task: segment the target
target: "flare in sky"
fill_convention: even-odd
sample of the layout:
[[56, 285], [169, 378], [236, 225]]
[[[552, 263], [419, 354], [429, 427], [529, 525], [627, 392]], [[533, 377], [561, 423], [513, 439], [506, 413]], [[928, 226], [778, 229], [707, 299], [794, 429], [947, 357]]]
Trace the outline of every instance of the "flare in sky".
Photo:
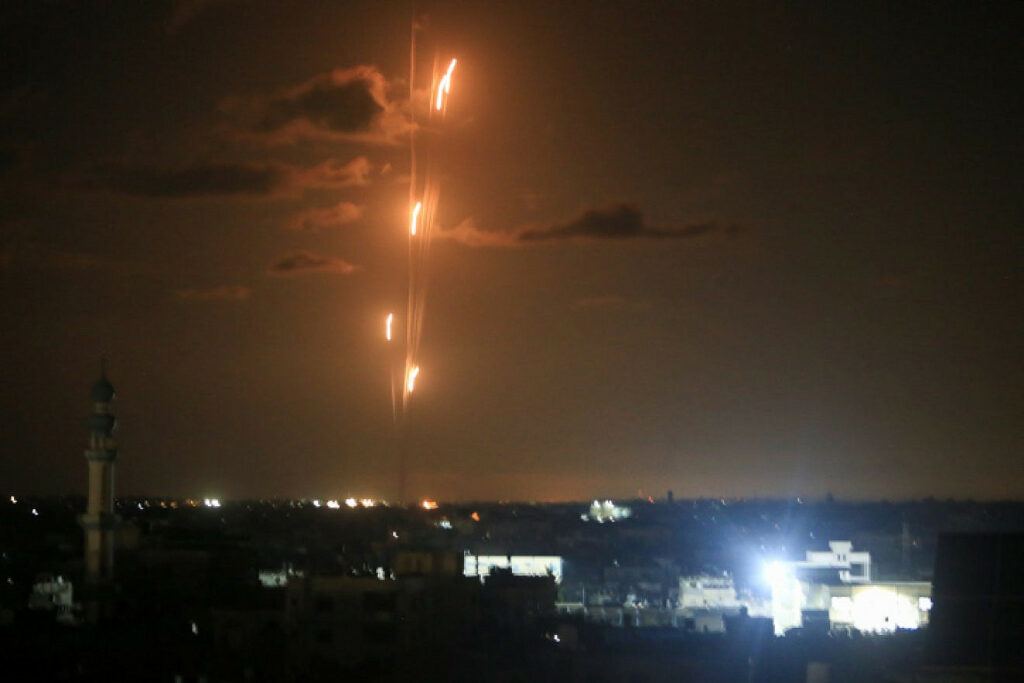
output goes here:
[[417, 202], [413, 209], [411, 219], [411, 235], [415, 236], [417, 232], [417, 227], [419, 216], [422, 206], [422, 202]]
[[453, 58], [449, 65], [445, 74], [441, 79], [438, 86], [435, 105], [436, 111], [441, 111], [444, 103], [444, 98], [450, 91], [452, 73], [458, 61]]
[[408, 392], [411, 393], [414, 391], [415, 383], [416, 378], [419, 373], [419, 366], [413, 366], [409, 371], [408, 375], [407, 388]]
[[392, 339], [392, 331], [393, 313], [389, 313], [386, 319], [386, 340], [390, 342]]

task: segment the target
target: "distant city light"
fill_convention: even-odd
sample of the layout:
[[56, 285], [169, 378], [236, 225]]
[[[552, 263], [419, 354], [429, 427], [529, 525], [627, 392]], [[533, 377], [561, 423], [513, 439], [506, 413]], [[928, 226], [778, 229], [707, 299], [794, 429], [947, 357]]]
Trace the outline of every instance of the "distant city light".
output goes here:
[[39, 516], [38, 510], [36, 508], [32, 508], [31, 510], [31, 514], [34, 516]]
[[13, 504], [17, 504], [18, 502], [16, 496], [12, 495], [10, 497], [10, 502]]
[[452, 529], [452, 525], [450, 521], [446, 519], [443, 519], [438, 522], [438, 526], [443, 529], [450, 530]]
[[360, 500], [360, 504], [365, 508], [370, 508], [374, 507], [377, 503], [372, 499], [368, 498], [364, 498]]
[[478, 513], [479, 512], [474, 511], [471, 515], [471, 519], [476, 522], [480, 522], [480, 517]]
[[326, 502], [326, 506], [331, 509], [339, 509], [340, 505], [338, 501], [336, 500], [329, 500]]
[[[216, 498], [203, 498], [203, 504], [205, 507], [216, 508], [221, 508], [221, 502]], [[195, 502], [191, 500], [188, 500], [189, 505], [195, 506]]]
[[312, 502], [314, 506], [314, 507], [318, 508], [321, 507], [321, 501], [318, 499], [314, 499]]
[[355, 498], [346, 498], [344, 502], [347, 507], [351, 508], [355, 508], [358, 504]]
[[421, 504], [425, 510], [434, 510], [438, 508], [437, 502], [433, 500], [423, 500]]

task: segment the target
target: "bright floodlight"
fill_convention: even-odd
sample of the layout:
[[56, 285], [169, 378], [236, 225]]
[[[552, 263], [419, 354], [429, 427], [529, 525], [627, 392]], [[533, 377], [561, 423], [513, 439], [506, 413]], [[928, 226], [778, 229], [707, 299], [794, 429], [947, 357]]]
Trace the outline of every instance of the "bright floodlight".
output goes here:
[[782, 562], [776, 561], [772, 561], [765, 565], [764, 572], [764, 577], [769, 586], [774, 588], [784, 582], [789, 575], [788, 568]]

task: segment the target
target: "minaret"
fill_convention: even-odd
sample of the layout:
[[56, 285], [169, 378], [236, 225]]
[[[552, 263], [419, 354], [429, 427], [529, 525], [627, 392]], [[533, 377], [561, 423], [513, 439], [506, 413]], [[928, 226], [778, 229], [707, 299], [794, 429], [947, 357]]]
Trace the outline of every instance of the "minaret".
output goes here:
[[110, 405], [115, 396], [114, 388], [106, 377], [105, 362], [101, 362], [101, 376], [93, 385], [90, 393], [93, 404], [93, 414], [88, 418], [89, 446], [84, 455], [88, 461], [89, 481], [88, 501], [85, 514], [79, 518], [85, 534], [85, 582], [92, 585], [108, 582], [113, 578], [114, 548], [115, 529], [119, 520], [113, 509], [114, 467], [117, 456], [116, 444], [112, 435], [117, 424]]

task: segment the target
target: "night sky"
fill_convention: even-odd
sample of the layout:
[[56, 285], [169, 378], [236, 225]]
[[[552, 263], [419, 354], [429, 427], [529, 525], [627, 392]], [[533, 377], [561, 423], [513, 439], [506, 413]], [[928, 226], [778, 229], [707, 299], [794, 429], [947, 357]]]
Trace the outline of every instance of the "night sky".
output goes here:
[[[12, 493], [85, 493], [88, 390], [104, 354], [118, 395], [118, 492], [135, 494], [395, 498], [398, 456], [388, 388], [391, 357], [382, 337], [385, 314], [404, 311], [407, 293], [410, 111], [439, 191], [417, 383], [406, 422], [410, 496], [455, 499], [556, 500], [635, 496], [781, 496], [1006, 498], [1024, 496], [1024, 270], [1024, 48], [1024, 2], [751, 3], [417, 2], [416, 96], [409, 102], [411, 2], [169, 1], [52, 2], [24, 0], [0, 7], [0, 271], [3, 279], [0, 483]], [[425, 122], [430, 74], [458, 57], [445, 120]]]

